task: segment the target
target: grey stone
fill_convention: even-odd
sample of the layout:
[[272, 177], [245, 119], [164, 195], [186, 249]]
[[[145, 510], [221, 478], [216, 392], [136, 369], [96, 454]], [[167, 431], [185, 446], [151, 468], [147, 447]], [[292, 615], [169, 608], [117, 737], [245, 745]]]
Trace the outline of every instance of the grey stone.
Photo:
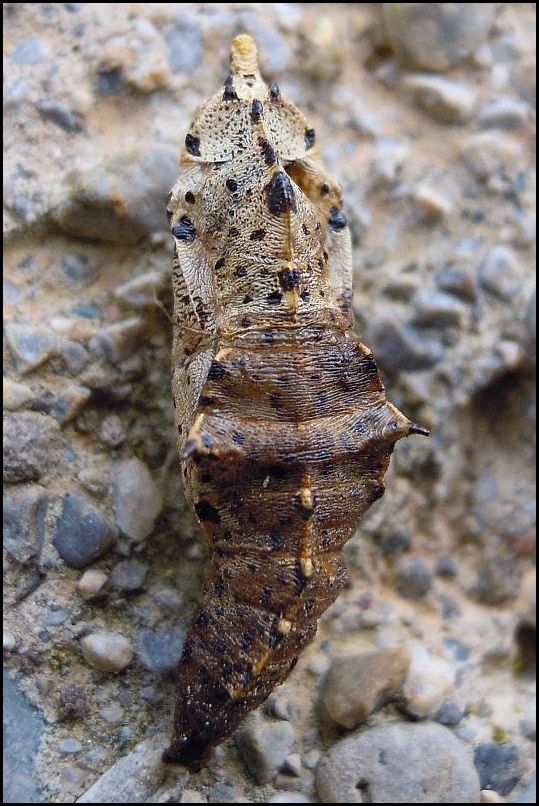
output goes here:
[[45, 99], [37, 103], [37, 108], [42, 118], [53, 123], [68, 133], [76, 133], [82, 131], [84, 127], [83, 123], [79, 115], [70, 110], [63, 102], [52, 99]]
[[4, 803], [43, 803], [47, 800], [40, 794], [37, 784], [37, 777], [34, 765], [44, 727], [44, 723], [39, 713], [19, 690], [14, 678], [4, 669], [3, 676], [4, 708], [3, 713], [3, 795]]
[[3, 453], [4, 466], [3, 477], [5, 482], [15, 482], [37, 480], [44, 476], [54, 458], [54, 453], [60, 444], [59, 433], [59, 426], [55, 420], [45, 415], [33, 412], [18, 412], [4, 416]]
[[513, 790], [520, 779], [521, 775], [519, 768], [519, 752], [516, 746], [507, 744], [501, 745], [490, 743], [481, 743], [475, 748], [474, 757], [474, 762], [479, 775], [482, 789], [492, 789], [504, 797]]
[[118, 153], [104, 161], [69, 175], [68, 199], [55, 211], [55, 218], [61, 229], [69, 235], [83, 239], [122, 244], [135, 244], [152, 232], [166, 229], [165, 202], [168, 193], [176, 178], [177, 164], [176, 148], [145, 143], [143, 149]]
[[59, 347], [58, 352], [65, 362], [68, 372], [73, 375], [80, 373], [87, 365], [89, 361], [89, 356], [88, 352], [83, 345], [66, 339], [62, 341]]
[[222, 782], [218, 782], [211, 787], [208, 797], [208, 803], [224, 803], [229, 802], [233, 803], [238, 802], [238, 792], [231, 786]]
[[395, 697], [408, 670], [410, 659], [408, 652], [403, 648], [390, 648], [370, 651], [357, 655], [335, 659], [322, 680], [319, 699], [323, 714], [339, 725], [351, 729], [367, 719], [381, 704]]
[[201, 64], [203, 52], [203, 40], [200, 25], [182, 16], [178, 16], [174, 22], [174, 27], [168, 31], [165, 38], [168, 49], [168, 62], [172, 72], [179, 73], [192, 74]]
[[439, 557], [436, 566], [436, 574], [441, 577], [450, 579], [456, 577], [458, 574], [458, 568], [454, 559], [448, 555], [443, 555]]
[[36, 37], [29, 37], [17, 43], [11, 54], [12, 61], [21, 65], [31, 65], [40, 63], [46, 60], [49, 56], [50, 50], [46, 43], [42, 40]]
[[143, 667], [154, 673], [168, 674], [174, 671], [181, 657], [186, 631], [186, 627], [175, 627], [167, 630], [147, 629], [139, 629], [136, 636], [136, 646], [137, 658]]
[[[144, 320], [139, 317], [132, 317], [102, 328], [97, 333], [95, 339], [96, 344], [98, 344], [106, 358], [114, 364], [130, 357], [140, 344], [143, 335], [147, 330], [147, 326]], [[89, 346], [93, 346], [94, 340], [92, 340]]]
[[479, 269], [479, 281], [482, 287], [503, 301], [511, 301], [518, 294], [522, 285], [522, 279], [517, 258], [513, 250], [503, 245], [498, 245], [490, 249]]
[[364, 802], [399, 803], [480, 803], [479, 779], [463, 745], [446, 727], [433, 724], [410, 724], [396, 722], [372, 728], [337, 742], [319, 765], [317, 771], [317, 791], [323, 803], [360, 803]]
[[455, 701], [448, 701], [443, 704], [433, 718], [442, 725], [453, 727], [460, 723], [464, 715], [463, 711]]
[[461, 298], [467, 302], [471, 302], [475, 300], [477, 295], [474, 278], [469, 270], [462, 267], [447, 264], [439, 270], [435, 276], [436, 283], [440, 289]]
[[45, 525], [45, 519], [48, 503], [48, 497], [43, 489], [37, 486], [9, 489], [4, 492], [3, 524], [3, 546], [6, 551], [21, 563], [26, 563], [38, 560], [44, 543]]
[[475, 52], [487, 38], [491, 26], [494, 20], [496, 3], [383, 3], [382, 7], [390, 41], [397, 57], [402, 64], [418, 68], [444, 71], [461, 62]]
[[86, 691], [80, 686], [68, 684], [60, 686], [57, 708], [58, 718], [62, 721], [70, 719], [79, 719], [86, 715], [88, 708], [88, 697]]
[[392, 532], [391, 534], [384, 536], [380, 542], [380, 547], [383, 553], [387, 556], [395, 556], [407, 552], [411, 549], [412, 543], [410, 536], [404, 532]]
[[91, 502], [86, 495], [79, 493], [67, 493], [63, 499], [63, 505], [61, 514], [57, 522], [53, 540], [53, 544], [61, 557], [70, 566], [76, 568], [83, 568], [105, 553], [113, 544], [117, 537], [116, 529], [104, 518], [102, 514]]
[[61, 267], [66, 276], [75, 281], [87, 283], [92, 282], [96, 277], [96, 270], [91, 264], [86, 256], [78, 253], [67, 253], [62, 259]]
[[288, 755], [294, 742], [294, 731], [289, 722], [269, 720], [261, 716], [259, 712], [255, 712], [245, 719], [236, 733], [235, 738], [240, 754], [247, 768], [258, 785], [268, 783], [276, 774]]
[[101, 631], [85, 636], [79, 641], [85, 661], [94, 668], [106, 672], [118, 674], [131, 663], [134, 653], [131, 642], [122, 635], [118, 633]]
[[476, 94], [469, 86], [453, 79], [449, 79], [441, 76], [425, 74], [408, 75], [403, 78], [403, 86], [411, 92], [418, 107], [438, 122], [449, 124], [466, 122], [471, 116], [476, 103]]
[[140, 591], [144, 586], [145, 581], [148, 569], [146, 565], [135, 559], [128, 559], [121, 561], [115, 565], [110, 576], [110, 582], [113, 587], [122, 592], [133, 592]]
[[509, 557], [496, 556], [482, 560], [478, 568], [476, 582], [472, 589], [472, 595], [485, 605], [497, 606], [514, 599], [519, 595], [521, 584], [520, 572], [513, 558]]
[[402, 559], [397, 568], [397, 587], [400, 595], [406, 598], [419, 598], [425, 595], [431, 589], [434, 576], [432, 571], [421, 558]]
[[95, 569], [89, 569], [84, 572], [78, 583], [78, 588], [81, 595], [84, 600], [89, 601], [98, 596], [101, 592], [108, 579], [107, 575], [102, 571]]
[[[494, 180], [498, 181], [500, 177], [510, 177], [514, 174], [515, 166], [520, 160], [520, 145], [506, 134], [496, 131], [489, 130], [471, 136], [463, 145], [461, 150], [463, 159], [469, 170], [479, 181], [486, 182], [489, 188]], [[502, 188], [507, 186], [502, 184]]]
[[50, 412], [62, 425], [66, 424], [76, 418], [81, 412], [89, 401], [91, 396], [91, 391], [87, 387], [75, 384], [67, 384], [61, 388], [59, 395], [54, 398], [54, 404]]
[[82, 748], [82, 744], [78, 739], [74, 738], [67, 738], [60, 741], [58, 747], [59, 752], [63, 755], [75, 755], [81, 752]]
[[153, 593], [153, 598], [157, 605], [164, 611], [176, 614], [180, 612], [184, 601], [184, 597], [180, 591], [170, 588], [161, 588]]
[[138, 459], [134, 458], [119, 463], [116, 468], [114, 483], [114, 498], [118, 525], [121, 531], [132, 539], [139, 542], [144, 540], [153, 530], [154, 523], [162, 508], [162, 496], [146, 465]]
[[505, 97], [493, 101], [489, 103], [481, 109], [478, 115], [478, 119], [479, 125], [483, 128], [498, 128], [511, 131], [519, 128], [525, 123], [529, 116], [530, 108], [528, 104], [520, 99], [509, 97]]
[[116, 299], [126, 305], [133, 308], [139, 309], [158, 304], [158, 293], [163, 290], [166, 284], [166, 280], [165, 276], [162, 272], [152, 271], [139, 276], [116, 288], [113, 294]]
[[70, 612], [64, 608], [53, 608], [43, 614], [42, 619], [43, 623], [48, 627], [53, 627], [63, 625], [70, 617]]
[[56, 336], [48, 330], [31, 325], [21, 324], [7, 324], [4, 330], [7, 343], [16, 361], [17, 369], [23, 374], [31, 371], [47, 361], [54, 355], [57, 345]]
[[536, 777], [534, 774], [533, 776], [526, 785], [521, 788], [516, 792], [512, 794], [511, 802], [520, 804], [525, 803], [531, 803], [535, 804], [537, 802], [536, 787]]
[[412, 320], [416, 325], [443, 329], [449, 327], [461, 327], [466, 310], [466, 306], [451, 295], [436, 291], [426, 289], [420, 292], [415, 299]]
[[264, 802], [269, 803], [311, 803], [313, 802], [306, 796], [301, 793], [295, 792], [285, 792], [273, 795], [267, 800]]
[[113, 447], [117, 447], [125, 441], [126, 436], [121, 419], [115, 414], [109, 414], [103, 419], [100, 430], [99, 435], [102, 442]]
[[122, 67], [119, 66], [108, 69], [102, 69], [97, 71], [96, 82], [95, 86], [98, 93], [105, 95], [111, 95], [117, 93], [122, 89], [124, 82]]
[[[161, 755], [166, 745], [166, 737], [157, 735], [140, 743], [127, 755], [120, 759], [110, 768], [78, 799], [77, 803], [151, 803], [156, 791], [162, 786], [167, 776], [167, 767], [161, 763]], [[175, 772], [176, 783], [185, 785], [189, 776], [187, 772]]]
[[401, 372], [427, 369], [438, 363], [444, 357], [444, 349], [441, 344], [399, 321], [395, 316], [384, 315], [377, 320], [370, 330], [370, 343], [380, 365], [389, 372], [396, 375]]

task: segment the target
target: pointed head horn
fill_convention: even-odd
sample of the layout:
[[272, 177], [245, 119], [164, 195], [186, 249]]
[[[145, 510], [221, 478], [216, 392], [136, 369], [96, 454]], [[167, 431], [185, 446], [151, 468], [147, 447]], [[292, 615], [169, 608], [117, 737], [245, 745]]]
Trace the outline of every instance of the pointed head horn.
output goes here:
[[230, 69], [232, 74], [258, 74], [259, 70], [256, 44], [251, 36], [246, 34], [242, 34], [235, 37], [231, 44], [230, 61]]

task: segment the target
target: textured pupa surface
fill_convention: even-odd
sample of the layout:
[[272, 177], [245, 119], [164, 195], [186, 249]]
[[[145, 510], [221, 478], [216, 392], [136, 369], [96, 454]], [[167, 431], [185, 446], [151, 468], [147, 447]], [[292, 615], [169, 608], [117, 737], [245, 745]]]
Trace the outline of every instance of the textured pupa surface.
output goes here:
[[314, 129], [294, 105], [261, 79], [253, 39], [243, 34], [232, 42], [230, 73], [216, 95], [198, 109], [185, 140], [178, 177], [167, 204], [175, 248], [173, 275], [174, 297], [173, 389], [181, 461], [186, 491], [212, 554], [211, 568], [201, 601], [187, 636], [181, 660], [173, 739], [163, 758], [198, 770], [207, 761], [213, 748], [231, 734], [247, 711], [257, 707], [292, 670], [302, 649], [314, 638], [319, 618], [348, 580], [342, 550], [367, 508], [385, 492], [383, 479], [395, 441], [412, 433], [424, 433], [388, 402], [372, 353], [355, 335], [351, 313], [352, 283], [351, 241], [338, 184], [325, 172], [319, 156]]

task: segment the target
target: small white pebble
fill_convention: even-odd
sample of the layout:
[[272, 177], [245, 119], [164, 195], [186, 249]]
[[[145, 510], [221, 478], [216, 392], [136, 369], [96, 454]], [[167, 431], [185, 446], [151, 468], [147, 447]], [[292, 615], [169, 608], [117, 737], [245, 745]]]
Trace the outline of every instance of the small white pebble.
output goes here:
[[60, 753], [65, 755], [78, 754], [82, 749], [82, 745], [80, 741], [74, 738], [67, 738], [60, 741], [58, 747]]
[[98, 632], [84, 637], [80, 640], [81, 649], [85, 660], [92, 667], [105, 672], [119, 673], [130, 664], [133, 658], [134, 652], [131, 642], [121, 634], [110, 632]]
[[3, 632], [3, 649], [8, 652], [14, 651], [16, 647], [16, 640], [14, 635], [8, 632]]

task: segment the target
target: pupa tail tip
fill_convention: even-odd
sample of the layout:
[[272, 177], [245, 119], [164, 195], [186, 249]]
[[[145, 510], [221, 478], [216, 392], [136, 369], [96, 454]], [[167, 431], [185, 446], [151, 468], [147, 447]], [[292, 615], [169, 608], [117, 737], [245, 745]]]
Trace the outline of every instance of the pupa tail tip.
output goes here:
[[230, 67], [231, 73], [252, 74], [259, 74], [257, 48], [253, 37], [246, 33], [242, 33], [234, 37], [231, 44], [230, 57]]

